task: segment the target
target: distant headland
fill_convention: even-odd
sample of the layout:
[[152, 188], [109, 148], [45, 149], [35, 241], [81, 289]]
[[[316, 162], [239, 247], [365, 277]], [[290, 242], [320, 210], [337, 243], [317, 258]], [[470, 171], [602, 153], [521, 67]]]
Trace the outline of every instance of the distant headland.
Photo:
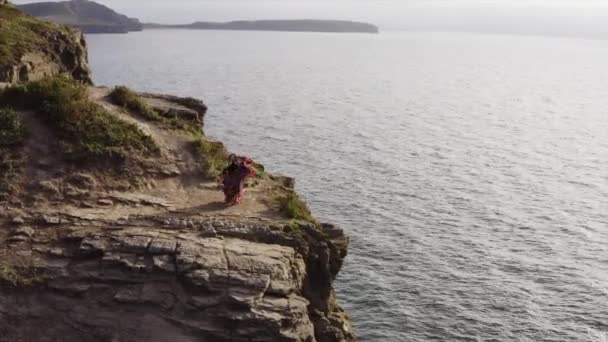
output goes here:
[[197, 22], [189, 24], [175, 25], [167, 25], [152, 23], [144, 23], [144, 29], [187, 29], [210, 30], [231, 30], [254, 31], [276, 31], [299, 32], [322, 32], [345, 33], [379, 33], [379, 28], [372, 24], [360, 22], [337, 20], [318, 20], [307, 19], [303, 20], [269, 20], [220, 22]]
[[315, 20], [311, 19], [295, 20], [268, 20], [246, 21], [216, 22], [196, 22], [189, 24], [168, 25], [155, 23], [142, 24], [139, 20], [119, 13], [108, 7], [93, 1], [85, 0], [72, 0], [68, 1], [31, 3], [17, 6], [23, 12], [43, 20], [73, 27], [87, 33], [125, 33], [147, 29], [187, 29], [210, 30], [236, 30], [259, 31], [314, 32], [355, 33], [379, 33], [379, 27], [368, 23], [340, 20]]
[[133, 18], [120, 14], [109, 8], [96, 2], [85, 0], [70, 0], [72, 1], [52, 2], [44, 2], [19, 5], [17, 7], [24, 12], [28, 14], [43, 20], [63, 25], [67, 25], [80, 30], [86, 33], [126, 33], [134, 31], [141, 31], [143, 26], [138, 19]]

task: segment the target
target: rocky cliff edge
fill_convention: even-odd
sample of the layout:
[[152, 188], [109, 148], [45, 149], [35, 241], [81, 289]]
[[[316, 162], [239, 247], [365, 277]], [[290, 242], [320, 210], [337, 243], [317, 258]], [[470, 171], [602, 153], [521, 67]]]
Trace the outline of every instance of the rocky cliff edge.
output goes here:
[[82, 32], [66, 27], [40, 21], [23, 13], [3, 0], [0, 4], [0, 82], [7, 83], [12, 83], [36, 80], [51, 75], [62, 73], [70, 74], [74, 78], [83, 82], [91, 83], [90, 69], [88, 63], [86, 42]]

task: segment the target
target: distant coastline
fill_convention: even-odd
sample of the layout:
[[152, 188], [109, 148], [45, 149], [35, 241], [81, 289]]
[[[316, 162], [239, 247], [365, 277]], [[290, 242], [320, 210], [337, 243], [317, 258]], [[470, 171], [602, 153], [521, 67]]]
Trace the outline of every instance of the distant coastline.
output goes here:
[[138, 19], [128, 17], [96, 2], [84, 0], [71, 0], [71, 1], [31, 3], [17, 6], [21, 11], [45, 21], [53, 22], [62, 25], [66, 25], [80, 30], [85, 33], [126, 33], [134, 31], [141, 31], [143, 28]]
[[228, 30], [251, 31], [272, 31], [295, 32], [316, 32], [339, 33], [370, 33], [375, 34], [379, 33], [379, 28], [375, 25], [369, 23], [338, 20], [317, 20], [308, 19], [304, 20], [268, 20], [246, 21], [216, 22], [197, 22], [189, 24], [168, 25], [153, 23], [143, 23], [143, 30], [158, 29], [184, 29], [207, 30]]
[[379, 33], [379, 28], [375, 25], [369, 23], [343, 20], [318, 20], [312, 19], [290, 20], [265, 20], [218, 22], [196, 22], [188, 24], [171, 25], [155, 23], [147, 23], [143, 24], [137, 19], [118, 13], [112, 9], [93, 1], [83, 0], [71, 0], [58, 2], [44, 2], [21, 5], [16, 7], [29, 14], [43, 20], [73, 27], [87, 33], [124, 33], [154, 29], [182, 29], [205, 30], [273, 31], [296, 32], [356, 33], [367, 33], [374, 34]]

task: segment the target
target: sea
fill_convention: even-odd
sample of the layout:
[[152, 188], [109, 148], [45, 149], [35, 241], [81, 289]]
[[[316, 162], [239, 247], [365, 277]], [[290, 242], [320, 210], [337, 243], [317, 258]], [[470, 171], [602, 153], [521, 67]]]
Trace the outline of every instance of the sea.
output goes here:
[[384, 32], [378, 35], [311, 33], [154, 30], [124, 35], [89, 35], [90, 60], [96, 85], [126, 85], [134, 89], [202, 98], [209, 106], [205, 129], [209, 136], [225, 142], [231, 150], [257, 159], [272, 172], [297, 177], [297, 188], [318, 218], [342, 226], [351, 238], [349, 256], [335, 283], [338, 300], [352, 317], [358, 341], [545, 341], [608, 342], [608, 40], [453, 32]]

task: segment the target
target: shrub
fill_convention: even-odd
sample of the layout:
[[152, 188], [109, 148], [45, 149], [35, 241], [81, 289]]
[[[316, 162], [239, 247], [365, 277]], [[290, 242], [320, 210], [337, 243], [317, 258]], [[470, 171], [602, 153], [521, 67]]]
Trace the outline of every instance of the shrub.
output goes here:
[[148, 120], [155, 121], [161, 121], [162, 117], [153, 109], [137, 94], [128, 88], [123, 86], [119, 86], [114, 88], [110, 94], [110, 98], [113, 103], [126, 109], [134, 111], [138, 113]]
[[6, 195], [18, 188], [19, 177], [22, 173], [23, 163], [23, 158], [20, 148], [24, 141], [26, 133], [24, 125], [19, 114], [12, 110], [6, 109], [0, 109], [0, 199], [4, 199]]
[[147, 156], [158, 153], [159, 149], [151, 137], [145, 134], [134, 124], [126, 122], [117, 117], [89, 99], [86, 86], [81, 84], [67, 76], [55, 76], [32, 82], [5, 90], [3, 96], [3, 100], [17, 106], [25, 107], [36, 111], [42, 118], [54, 131], [63, 143], [64, 152], [75, 158], [85, 158], [116, 155], [125, 156], [130, 153], [136, 152]]
[[223, 170], [228, 164], [228, 154], [224, 145], [220, 142], [216, 142], [210, 141], [203, 137], [198, 137], [193, 143], [194, 149], [196, 153], [200, 158], [203, 164], [204, 170], [207, 177], [214, 178], [219, 176]]
[[281, 212], [291, 219], [300, 220], [311, 222], [316, 222], [305, 202], [301, 200], [297, 193], [290, 191], [284, 196], [278, 197], [278, 201]]
[[0, 284], [2, 284], [14, 287], [29, 287], [42, 280], [41, 276], [37, 270], [31, 258], [27, 258], [13, 257], [5, 255], [0, 255], [2, 259], [0, 262]]
[[15, 111], [8, 109], [0, 109], [0, 148], [8, 148], [16, 146], [21, 145], [25, 136], [25, 128], [21, 119], [19, 115]]
[[20, 183], [20, 176], [22, 175], [23, 167], [23, 158], [12, 152], [4, 149], [0, 149], [0, 199], [2, 200], [6, 199], [9, 194], [19, 189]]

